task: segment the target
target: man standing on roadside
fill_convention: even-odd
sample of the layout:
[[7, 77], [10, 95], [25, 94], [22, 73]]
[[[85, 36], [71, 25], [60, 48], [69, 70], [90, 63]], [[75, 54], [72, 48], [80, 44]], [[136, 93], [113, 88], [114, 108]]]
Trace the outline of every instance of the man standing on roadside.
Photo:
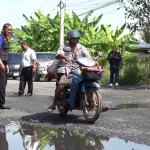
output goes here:
[[5, 95], [6, 91], [7, 79], [7, 74], [9, 71], [8, 63], [9, 59], [9, 40], [8, 42], [9, 38], [10, 33], [11, 35], [12, 29], [12, 25], [8, 23], [7, 23], [3, 25], [2, 31], [0, 35], [0, 109], [9, 109], [11, 108], [4, 105], [5, 103]]
[[112, 87], [113, 86], [114, 78], [114, 74], [115, 76], [115, 86], [118, 86], [119, 81], [119, 77], [120, 63], [122, 59], [121, 55], [120, 54], [117, 50], [117, 48], [115, 44], [112, 48], [112, 50], [108, 55], [107, 60], [109, 61], [110, 65], [110, 82], [109, 86]]
[[22, 50], [23, 48], [22, 57], [21, 70], [20, 83], [19, 87], [18, 96], [22, 96], [24, 95], [24, 91], [26, 86], [26, 83], [28, 83], [28, 91], [26, 96], [32, 96], [33, 92], [33, 74], [36, 70], [36, 54], [34, 50], [29, 47], [27, 42], [24, 42], [21, 44]]

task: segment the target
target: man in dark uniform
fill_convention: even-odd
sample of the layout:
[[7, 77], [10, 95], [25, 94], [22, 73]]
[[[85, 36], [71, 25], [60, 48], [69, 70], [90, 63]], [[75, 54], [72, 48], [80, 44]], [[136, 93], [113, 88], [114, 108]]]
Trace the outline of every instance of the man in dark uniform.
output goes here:
[[112, 50], [108, 55], [107, 60], [109, 61], [110, 65], [110, 82], [109, 86], [112, 87], [113, 86], [114, 78], [114, 74], [115, 76], [115, 86], [118, 86], [119, 80], [119, 75], [120, 63], [122, 59], [121, 55], [120, 54], [117, 50], [117, 48], [115, 44], [112, 48]]
[[5, 106], [4, 103], [5, 105], [5, 94], [6, 90], [7, 78], [7, 72], [9, 72], [8, 62], [9, 60], [9, 41], [8, 43], [9, 35], [10, 35], [12, 31], [12, 27], [11, 24], [7, 23], [3, 25], [2, 31], [0, 35], [0, 109], [10, 109], [10, 108]]

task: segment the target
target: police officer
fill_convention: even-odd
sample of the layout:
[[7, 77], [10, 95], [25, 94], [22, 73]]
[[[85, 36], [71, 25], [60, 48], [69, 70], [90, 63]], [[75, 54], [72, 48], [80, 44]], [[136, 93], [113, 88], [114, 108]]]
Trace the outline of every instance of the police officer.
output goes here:
[[[115, 82], [115, 86], [118, 86], [119, 80], [119, 75], [120, 63], [122, 59], [121, 55], [120, 54], [117, 50], [117, 48], [115, 44], [112, 48], [112, 50], [108, 55], [107, 60], [109, 61], [110, 65], [110, 82], [109, 86], [112, 87], [113, 85], [114, 80]], [[114, 74], [115, 76], [115, 81], [114, 78]]]
[[9, 35], [11, 34], [12, 30], [12, 25], [8, 23], [7, 23], [3, 25], [2, 31], [0, 35], [0, 109], [9, 109], [11, 108], [4, 105], [5, 103], [5, 94], [6, 90], [7, 78], [7, 74], [9, 71], [8, 63], [9, 59], [9, 44], [8, 39], [9, 41]]

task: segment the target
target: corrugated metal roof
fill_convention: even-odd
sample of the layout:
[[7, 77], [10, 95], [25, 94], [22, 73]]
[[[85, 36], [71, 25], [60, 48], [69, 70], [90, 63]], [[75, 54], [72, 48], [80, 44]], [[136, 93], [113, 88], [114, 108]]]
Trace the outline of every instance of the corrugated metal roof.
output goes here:
[[150, 48], [150, 44], [142, 42], [139, 43], [139, 48]]

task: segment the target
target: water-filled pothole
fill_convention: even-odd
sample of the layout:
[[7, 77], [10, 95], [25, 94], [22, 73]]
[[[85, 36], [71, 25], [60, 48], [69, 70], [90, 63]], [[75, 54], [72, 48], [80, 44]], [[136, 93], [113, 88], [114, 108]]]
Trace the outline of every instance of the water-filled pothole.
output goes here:
[[106, 136], [96, 135], [92, 133], [87, 133], [77, 130], [69, 130], [61, 128], [58, 129], [54, 128], [50, 128], [37, 126], [21, 125], [17, 123], [12, 122], [12, 123], [6, 126], [1, 126], [0, 129], [0, 150], [121, 150], [149, 150], [150, 146], [149, 146], [128, 141], [117, 138], [110, 138]]

